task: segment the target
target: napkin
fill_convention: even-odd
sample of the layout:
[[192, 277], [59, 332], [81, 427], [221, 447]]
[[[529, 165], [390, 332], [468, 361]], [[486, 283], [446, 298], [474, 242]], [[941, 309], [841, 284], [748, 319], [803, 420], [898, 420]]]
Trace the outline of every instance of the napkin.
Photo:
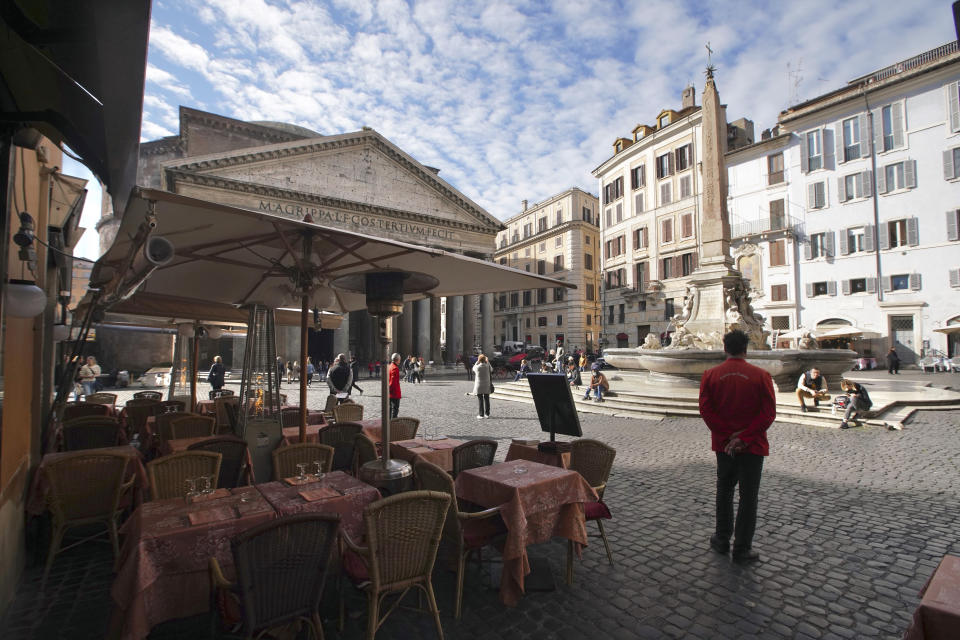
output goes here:
[[191, 525], [205, 524], [218, 521], [234, 519], [236, 517], [236, 513], [233, 507], [223, 506], [215, 508], [192, 512], [187, 515]]
[[308, 490], [303, 490], [298, 492], [301, 497], [308, 502], [316, 501], [340, 497], [340, 492], [333, 488], [324, 486]]
[[293, 477], [285, 478], [282, 480], [290, 486], [301, 486], [307, 484], [313, 483], [318, 481], [312, 474], [308, 474], [303, 481], [297, 478], [299, 477]]
[[193, 502], [200, 502], [227, 497], [231, 495], [229, 489], [225, 488], [219, 488], [209, 494], [201, 494], [193, 498]]

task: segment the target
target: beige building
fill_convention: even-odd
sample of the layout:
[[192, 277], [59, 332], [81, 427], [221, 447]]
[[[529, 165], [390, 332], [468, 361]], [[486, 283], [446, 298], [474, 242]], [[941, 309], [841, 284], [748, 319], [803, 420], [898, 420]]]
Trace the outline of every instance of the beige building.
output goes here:
[[502, 264], [576, 284], [576, 289], [536, 289], [499, 294], [495, 302], [494, 332], [502, 346], [504, 342], [523, 342], [551, 349], [559, 339], [568, 351], [596, 348], [600, 330], [599, 277], [600, 235], [598, 225], [598, 198], [577, 188], [572, 188], [531, 206], [523, 201], [523, 211], [505, 222], [506, 229], [497, 234], [497, 249], [493, 257]]
[[[670, 321], [683, 298], [688, 278], [698, 266], [702, 204], [702, 110], [695, 102], [695, 91], [692, 86], [684, 89], [680, 109], [663, 109], [651, 124], [636, 124], [630, 138], [619, 138], [613, 142], [613, 155], [591, 172], [599, 181], [602, 200], [601, 207], [602, 245], [601, 264], [603, 283], [601, 298], [604, 345], [632, 348], [641, 345], [649, 332], [666, 337], [673, 329]], [[728, 133], [725, 148], [753, 143], [753, 124], [748, 120], [742, 119], [727, 125]]]

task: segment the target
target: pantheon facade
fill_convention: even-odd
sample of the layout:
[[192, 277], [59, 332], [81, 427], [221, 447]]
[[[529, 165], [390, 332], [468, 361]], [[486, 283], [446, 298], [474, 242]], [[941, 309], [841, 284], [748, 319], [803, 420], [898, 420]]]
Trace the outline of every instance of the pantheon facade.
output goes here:
[[[335, 135], [323, 135], [295, 125], [271, 122], [248, 122], [180, 106], [180, 134], [140, 144], [138, 184], [222, 204], [301, 219], [309, 213], [314, 223], [446, 250], [482, 259], [492, 259], [497, 232], [504, 228], [500, 221], [437, 175], [440, 170], [423, 165], [372, 128]], [[414, 354], [436, 362], [453, 360], [477, 346], [489, 351], [494, 343], [493, 294], [429, 299], [406, 304], [402, 315], [394, 319], [392, 349], [404, 354]], [[311, 333], [310, 352], [315, 361], [351, 351], [362, 363], [376, 357], [376, 325], [365, 311], [349, 313], [337, 330]], [[299, 328], [280, 328], [277, 350], [284, 359], [295, 360], [299, 351]], [[103, 247], [112, 243], [119, 220], [107, 209], [98, 226]], [[441, 332], [447, 337], [446, 350], [441, 352]]]

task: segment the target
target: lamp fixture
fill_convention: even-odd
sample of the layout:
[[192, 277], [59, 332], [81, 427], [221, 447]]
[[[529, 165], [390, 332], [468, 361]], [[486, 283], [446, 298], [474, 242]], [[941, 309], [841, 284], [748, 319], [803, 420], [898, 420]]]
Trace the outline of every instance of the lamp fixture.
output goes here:
[[29, 318], [37, 316], [44, 311], [47, 303], [47, 297], [44, 291], [33, 282], [21, 280], [11, 280], [6, 286], [7, 306], [7, 313], [15, 317]]

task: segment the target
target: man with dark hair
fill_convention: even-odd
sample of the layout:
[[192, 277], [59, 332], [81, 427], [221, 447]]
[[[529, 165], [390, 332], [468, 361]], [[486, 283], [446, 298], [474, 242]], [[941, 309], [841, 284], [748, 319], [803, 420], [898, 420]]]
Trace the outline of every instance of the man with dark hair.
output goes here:
[[330, 392], [330, 394], [338, 396], [338, 404], [344, 400], [349, 394], [353, 381], [352, 371], [348, 363], [345, 355], [341, 353], [336, 358], [334, 363], [330, 368], [327, 375], [327, 381]]
[[[749, 341], [748, 335], [736, 329], [724, 335], [724, 349], [728, 357], [724, 363], [705, 372], [701, 381], [699, 400], [701, 416], [711, 431], [712, 449], [717, 456], [716, 530], [710, 540], [711, 549], [726, 555], [730, 550], [730, 539], [735, 533], [732, 558], [735, 562], [744, 563], [759, 560], [759, 554], [751, 548], [756, 524], [758, 494], [764, 456], [770, 454], [765, 432], [776, 418], [776, 402], [771, 374], [744, 361]], [[739, 484], [739, 505], [734, 526], [733, 507], [733, 492]]]

